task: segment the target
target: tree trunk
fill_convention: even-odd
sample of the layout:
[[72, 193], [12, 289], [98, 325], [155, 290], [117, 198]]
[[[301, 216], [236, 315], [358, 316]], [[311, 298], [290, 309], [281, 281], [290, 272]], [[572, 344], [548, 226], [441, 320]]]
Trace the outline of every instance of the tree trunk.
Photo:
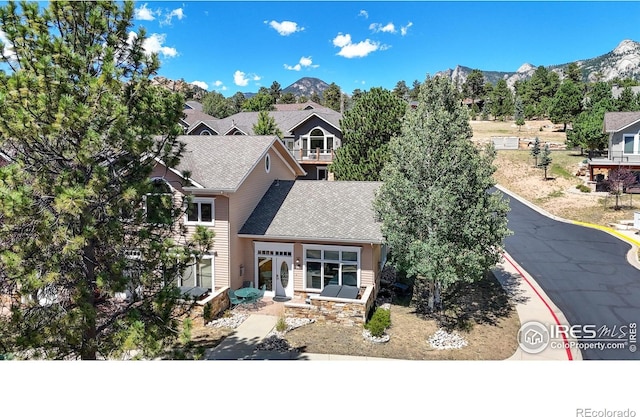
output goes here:
[[97, 335], [96, 316], [97, 312], [96, 305], [96, 293], [97, 289], [95, 267], [96, 263], [95, 252], [95, 242], [91, 239], [88, 244], [84, 249], [85, 281], [86, 285], [83, 289], [82, 299], [83, 319], [83, 328], [82, 343], [80, 351], [82, 360], [96, 360], [97, 356]]

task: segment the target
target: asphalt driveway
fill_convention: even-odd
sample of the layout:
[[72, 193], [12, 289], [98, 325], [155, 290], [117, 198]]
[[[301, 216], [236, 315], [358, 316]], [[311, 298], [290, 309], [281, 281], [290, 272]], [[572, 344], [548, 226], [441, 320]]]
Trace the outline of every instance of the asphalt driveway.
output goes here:
[[[584, 325], [595, 326], [598, 341], [609, 341], [628, 340], [630, 324], [640, 322], [640, 271], [627, 262], [626, 257], [631, 245], [613, 236], [601, 231], [554, 220], [537, 212], [514, 198], [507, 196], [510, 201], [511, 211], [508, 216], [508, 226], [514, 233], [505, 240], [505, 249], [537, 282], [565, 315], [571, 325]], [[640, 359], [640, 352], [632, 352], [628, 347], [616, 349], [594, 347], [581, 350], [584, 359]]]

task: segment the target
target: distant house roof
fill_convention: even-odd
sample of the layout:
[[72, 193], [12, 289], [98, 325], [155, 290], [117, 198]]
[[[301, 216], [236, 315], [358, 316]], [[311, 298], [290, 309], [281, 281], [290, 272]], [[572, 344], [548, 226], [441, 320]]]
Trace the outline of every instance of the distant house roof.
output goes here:
[[301, 103], [279, 104], [275, 104], [276, 111], [288, 111], [301, 110], [324, 109], [328, 109], [328, 108], [317, 103], [312, 101], [307, 101], [309, 102]]
[[218, 120], [200, 110], [198, 110], [191, 108], [186, 108], [183, 110], [184, 116], [182, 120], [187, 127], [191, 127], [191, 126], [199, 121], [204, 120]]
[[[315, 116], [325, 121], [340, 131], [340, 120], [343, 116], [336, 111], [326, 107], [319, 108], [321, 109], [305, 110], [292, 110], [270, 111], [269, 116], [275, 120], [276, 124], [285, 136], [292, 135], [292, 130], [309, 119]], [[261, 112], [241, 112], [221, 119], [215, 119], [208, 115], [197, 121], [191, 121], [188, 132], [192, 131], [199, 125], [204, 123], [210, 128], [222, 135], [231, 135], [238, 131], [246, 135], [255, 135], [253, 127], [258, 121], [258, 116]]]
[[296, 175], [305, 175], [305, 172], [287, 150], [283, 143], [275, 136], [244, 136], [240, 139], [233, 136], [185, 136], [179, 136], [179, 140], [187, 145], [179, 164], [176, 168], [179, 172], [189, 171], [193, 180], [204, 188], [221, 192], [235, 192], [271, 147], [275, 147], [285, 161]]
[[617, 132], [639, 121], [640, 121], [640, 112], [606, 112], [604, 116], [604, 124], [603, 129], [604, 133]]
[[[613, 86], [612, 89], [612, 96], [614, 99], [618, 99], [621, 95], [624, 90], [624, 87]], [[630, 88], [633, 93], [636, 94], [640, 93], [640, 86], [632, 86]]]
[[201, 103], [196, 101], [186, 101], [185, 104], [185, 109], [191, 109], [199, 111], [202, 111], [203, 107]]
[[238, 234], [247, 237], [265, 237], [273, 239], [290, 239], [320, 241], [341, 241], [357, 243], [382, 243], [383, 239], [379, 223], [374, 220], [373, 202], [376, 191], [383, 184], [379, 182], [339, 181], [274, 181], [241, 229]]

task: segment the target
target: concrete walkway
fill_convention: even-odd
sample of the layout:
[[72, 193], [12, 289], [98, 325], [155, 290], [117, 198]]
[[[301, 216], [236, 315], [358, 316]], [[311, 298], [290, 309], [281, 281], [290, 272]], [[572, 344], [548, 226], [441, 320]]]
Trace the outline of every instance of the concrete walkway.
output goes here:
[[315, 354], [291, 352], [263, 351], [255, 351], [257, 346], [274, 328], [278, 319], [278, 316], [259, 314], [251, 314], [235, 331], [224, 339], [216, 348], [208, 350], [205, 354], [206, 360], [387, 360], [383, 358], [355, 357], [351, 356], [324, 354]]

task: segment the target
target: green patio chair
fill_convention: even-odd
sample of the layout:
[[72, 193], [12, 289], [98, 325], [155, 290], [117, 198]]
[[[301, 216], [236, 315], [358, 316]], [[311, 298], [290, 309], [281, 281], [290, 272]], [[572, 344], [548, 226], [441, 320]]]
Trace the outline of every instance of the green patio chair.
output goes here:
[[243, 304], [244, 302], [244, 300], [239, 299], [231, 288], [229, 288], [228, 293], [228, 294], [232, 309], [238, 305]]

